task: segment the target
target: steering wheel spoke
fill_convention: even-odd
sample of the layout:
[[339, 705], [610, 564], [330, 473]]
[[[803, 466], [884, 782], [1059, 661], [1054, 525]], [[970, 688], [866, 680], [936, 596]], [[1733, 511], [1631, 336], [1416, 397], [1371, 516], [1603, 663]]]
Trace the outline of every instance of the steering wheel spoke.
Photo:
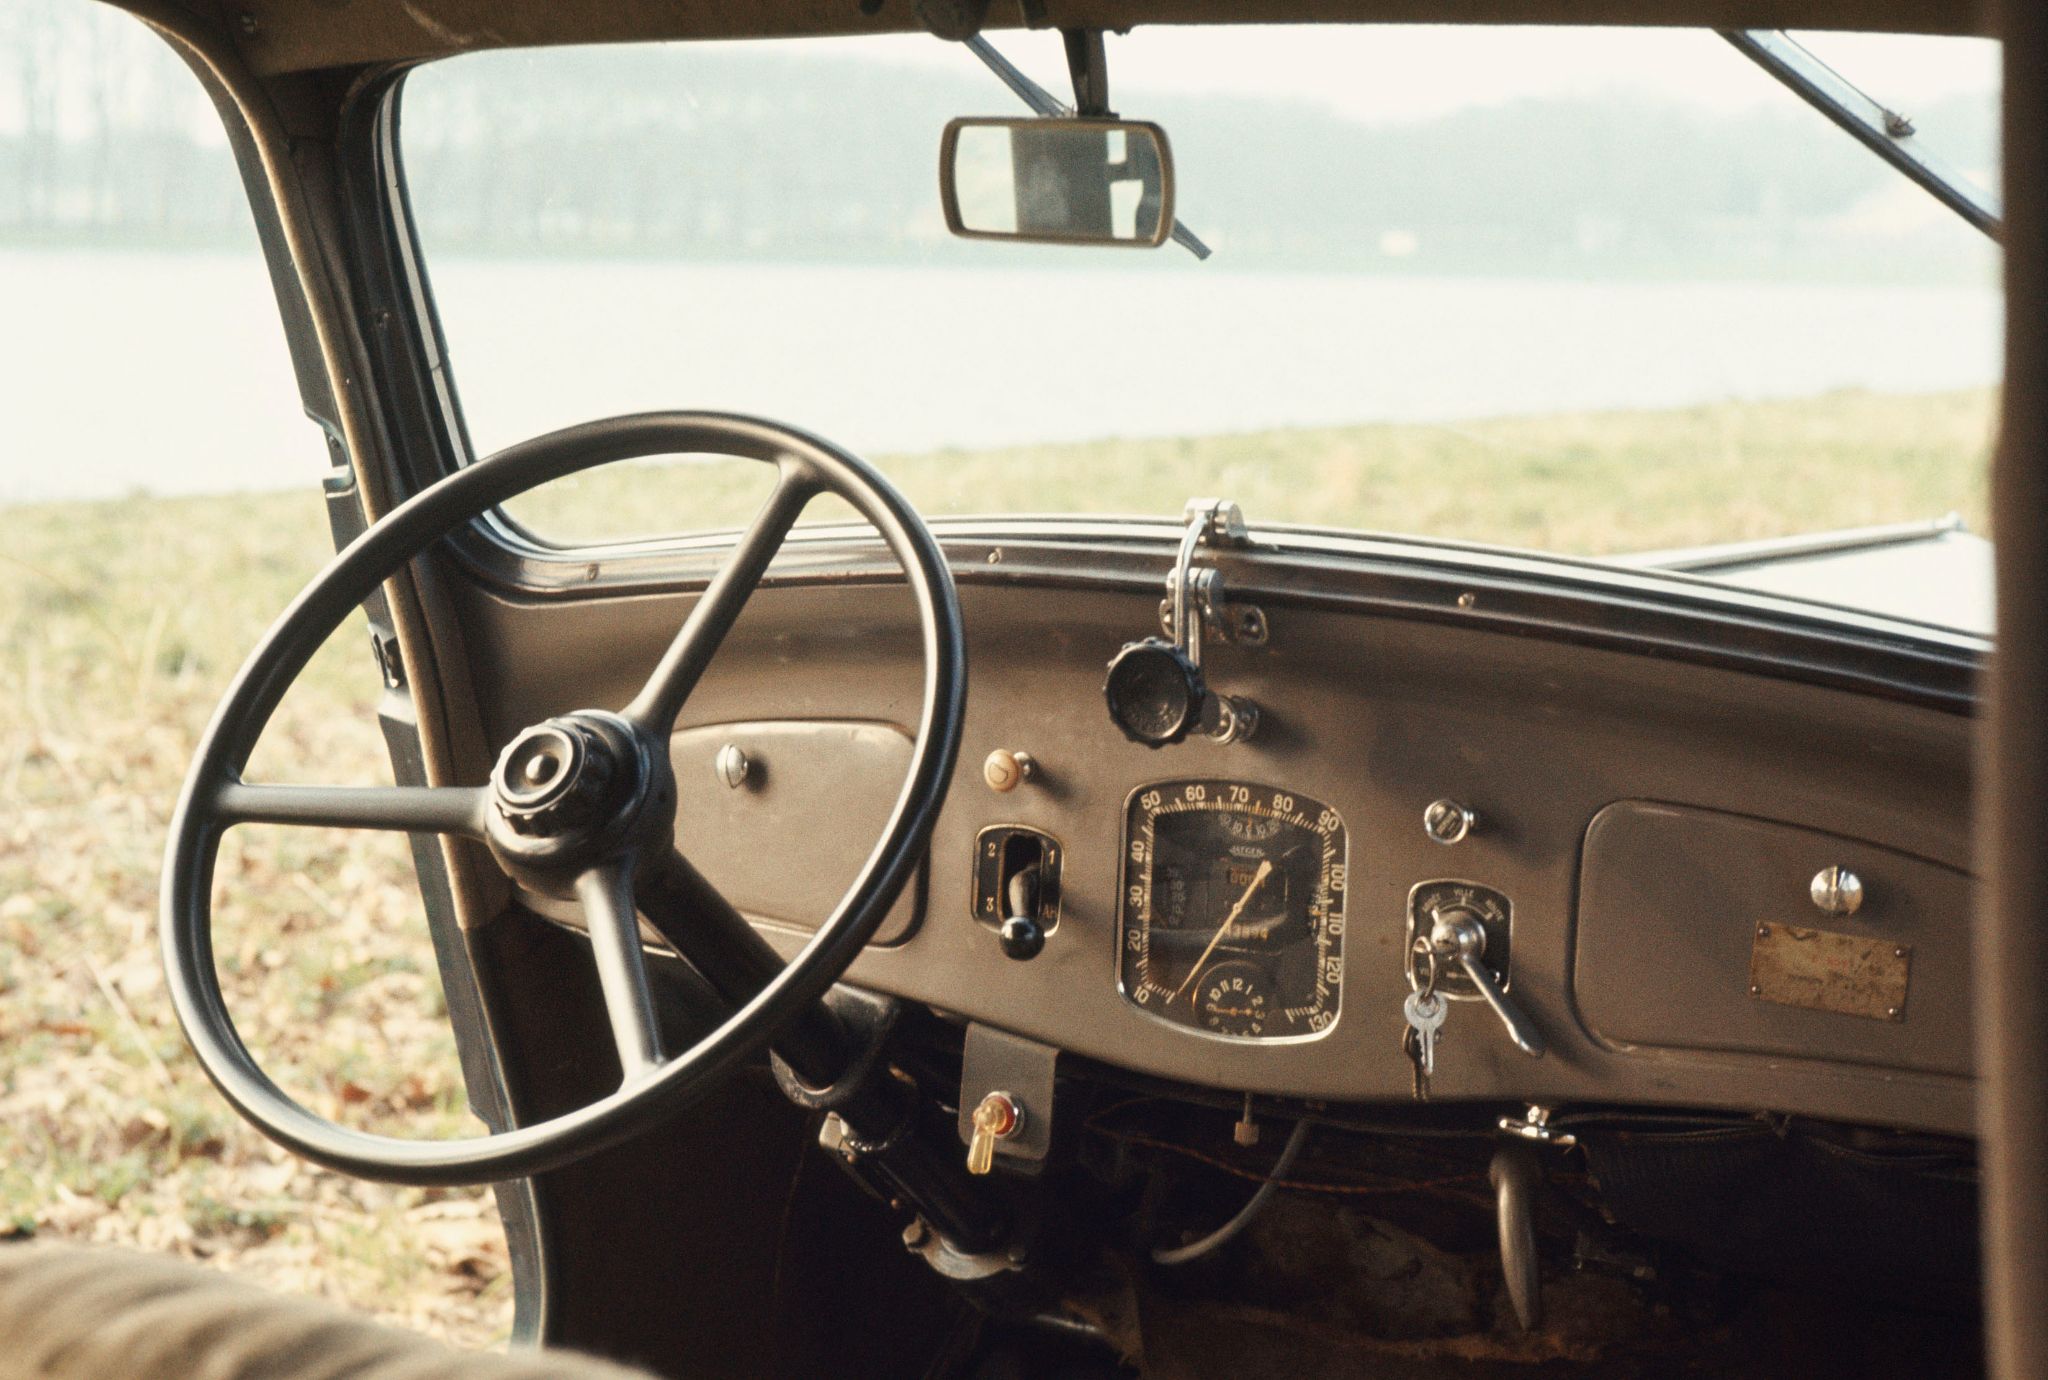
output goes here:
[[622, 1085], [629, 1085], [661, 1064], [664, 1056], [642, 948], [633, 888], [634, 865], [630, 857], [611, 861], [580, 874], [576, 883], [611, 1028], [623, 1072]]
[[[641, 911], [664, 941], [688, 962], [729, 1007], [742, 1008], [782, 977], [786, 967], [779, 953], [727, 899], [679, 851], [671, 848], [665, 857], [645, 864], [635, 887]], [[835, 1017], [821, 1004], [799, 1011], [783, 1027], [774, 1041], [775, 1052], [810, 1087], [826, 1087], [838, 1078], [844, 1041]]]
[[731, 903], [678, 851], [671, 849], [668, 856], [643, 868], [636, 885], [636, 896], [651, 925], [730, 1007], [744, 1006], [784, 968], [780, 956]]
[[780, 463], [777, 486], [738, 542], [726, 564], [711, 581], [640, 692], [622, 713], [624, 718], [650, 733], [664, 737], [672, 730], [678, 714], [808, 503], [820, 492], [820, 486], [810, 467], [791, 458]]
[[482, 839], [491, 795], [485, 787], [361, 787], [254, 784], [231, 780], [220, 788], [213, 802], [215, 815], [224, 824], [275, 824], [451, 835]]

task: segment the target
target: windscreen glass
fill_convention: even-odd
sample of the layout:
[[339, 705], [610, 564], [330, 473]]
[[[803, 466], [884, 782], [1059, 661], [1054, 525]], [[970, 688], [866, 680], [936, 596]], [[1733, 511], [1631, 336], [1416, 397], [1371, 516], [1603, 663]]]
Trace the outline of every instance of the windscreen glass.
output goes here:
[[[1106, 44], [1114, 108], [1167, 131], [1182, 229], [1200, 245], [1074, 247], [950, 239], [939, 204], [938, 148], [949, 118], [1026, 114], [1017, 96], [964, 46], [909, 36], [476, 54], [429, 65], [406, 82], [402, 128], [408, 187], [474, 453], [607, 414], [679, 407], [761, 413], [823, 434], [876, 461], [926, 514], [1176, 514], [1194, 493], [1233, 497], [1253, 520], [1427, 535], [1602, 557], [1958, 515], [1988, 536], [1984, 480], [2001, 359], [1996, 247], [1710, 32], [1237, 27], [1139, 30]], [[1979, 41], [1828, 35], [1811, 41], [1833, 66], [1912, 119], [1919, 139], [1984, 187], [1996, 180], [1997, 47]], [[571, 544], [743, 523], [762, 489], [745, 465], [620, 466], [529, 497], [511, 515], [547, 541]], [[1062, 100], [1073, 94], [1057, 34], [993, 34], [1007, 58]]]

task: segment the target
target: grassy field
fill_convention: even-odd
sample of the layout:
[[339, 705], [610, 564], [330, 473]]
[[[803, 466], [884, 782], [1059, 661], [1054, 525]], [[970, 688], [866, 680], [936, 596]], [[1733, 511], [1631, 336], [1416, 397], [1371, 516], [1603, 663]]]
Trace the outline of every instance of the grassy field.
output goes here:
[[[488, 1343], [509, 1328], [509, 1285], [501, 1235], [488, 1194], [428, 1192], [362, 1184], [303, 1165], [240, 1124], [187, 1055], [163, 990], [154, 941], [156, 883], [168, 815], [190, 751], [226, 680], [257, 635], [329, 551], [318, 498], [292, 494], [249, 498], [129, 501], [0, 510], [0, 971], [0, 1233], [135, 1244], [217, 1262], [287, 1290], [330, 1296], [466, 1343]], [[222, 858], [217, 941], [228, 996], [244, 1034], [309, 1106], [359, 1124], [423, 1134], [451, 1134], [468, 1120], [402, 838], [253, 828], [230, 836]], [[375, 685], [360, 626], [338, 635], [283, 707], [252, 766], [272, 779], [389, 780], [372, 714]]]
[[[488, 1195], [381, 1188], [302, 1166], [246, 1129], [226, 1110], [186, 1053], [163, 992], [154, 945], [155, 890], [166, 820], [196, 735], [245, 649], [328, 553], [324, 515], [310, 492], [251, 497], [152, 499], [0, 509], [0, 1116], [0, 1234], [124, 1242], [212, 1261], [289, 1290], [327, 1295], [469, 1344], [503, 1336], [510, 1318], [504, 1250]], [[1256, 519], [1328, 523], [1586, 552], [1649, 548], [1961, 512], [1984, 532], [1989, 393], [1896, 398], [1846, 394], [1799, 402], [1499, 421], [1460, 427], [1377, 427], [1079, 445], [987, 455], [941, 454], [882, 462], [925, 511], [1119, 511], [1176, 514], [1191, 492], [1228, 494]], [[218, 946], [229, 997], [245, 1034], [310, 1106], [356, 1123], [416, 1134], [451, 1134], [469, 1124], [403, 843], [393, 838], [242, 829], [223, 858]], [[340, 633], [275, 719], [251, 775], [346, 782], [388, 779], [371, 711], [376, 682], [359, 627]], [[599, 535], [744, 521], [756, 500], [760, 473], [628, 467], [556, 486], [519, 506], [523, 518], [556, 535]]]
[[[1961, 512], [1974, 530], [1989, 532], [1984, 475], [1994, 397], [1977, 391], [1907, 396], [1843, 393], [1788, 402], [1730, 403], [1679, 410], [1508, 418], [1456, 426], [1389, 425], [1085, 443], [977, 453], [947, 452], [882, 460], [884, 470], [924, 513], [1051, 512], [1178, 514], [1191, 494], [1218, 494], [1238, 500], [1249, 518], [1440, 536], [1579, 554], [1602, 554], [1773, 536]], [[513, 505], [513, 513], [541, 533], [578, 540], [745, 522], [767, 490], [762, 466], [727, 461], [711, 467], [616, 466], [558, 482]], [[819, 502], [807, 519], [844, 518], [842, 506]]]

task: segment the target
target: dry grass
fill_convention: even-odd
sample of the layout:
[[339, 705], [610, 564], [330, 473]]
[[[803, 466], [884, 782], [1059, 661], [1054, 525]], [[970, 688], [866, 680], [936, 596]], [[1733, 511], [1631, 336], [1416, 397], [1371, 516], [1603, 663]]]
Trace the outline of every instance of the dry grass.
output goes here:
[[[213, 1261], [283, 1289], [332, 1297], [469, 1344], [492, 1341], [509, 1328], [509, 1278], [489, 1195], [370, 1186], [303, 1165], [249, 1130], [226, 1108], [186, 1051], [163, 989], [155, 944], [155, 889], [168, 814], [197, 734], [240, 656], [327, 552], [318, 499], [295, 495], [50, 506], [0, 511], [0, 698], [0, 1111], [0, 1233], [125, 1242]], [[403, 839], [269, 829], [236, 831], [222, 855], [218, 941], [223, 980], [246, 1038], [312, 1108], [379, 1129], [450, 1135], [468, 1120]], [[389, 780], [373, 715], [375, 687], [359, 626], [339, 635], [282, 709], [259, 754], [266, 775], [282, 779]]]
[[[1389, 425], [1080, 443], [991, 452], [951, 452], [883, 459], [880, 465], [924, 513], [1051, 512], [1177, 514], [1192, 492], [1235, 498], [1254, 521], [1294, 522], [1456, 538], [1577, 554], [1601, 554], [1748, 539], [1962, 512], [1974, 530], [1989, 532], [1985, 470], [1996, 398], [1986, 389], [1914, 396], [1848, 392], [1787, 402], [1727, 403], [1677, 410], [1507, 418], [1453, 426]], [[766, 493], [762, 466], [726, 462], [705, 467], [615, 466], [551, 485], [514, 505], [513, 512], [539, 533], [591, 540], [745, 521]], [[809, 520], [844, 517], [839, 505], [818, 504]]]
[[[466, 1343], [503, 1336], [509, 1311], [504, 1251], [488, 1196], [368, 1186], [302, 1165], [247, 1130], [228, 1112], [187, 1055], [162, 990], [154, 939], [155, 890], [166, 819], [196, 735], [244, 650], [327, 553], [325, 522], [312, 494], [56, 505], [0, 510], [0, 998], [0, 1233], [129, 1242], [209, 1260], [293, 1291], [328, 1295]], [[1660, 546], [1938, 514], [1958, 506], [1982, 530], [1988, 393], [1906, 398], [1851, 396], [1665, 413], [1507, 420], [1457, 428], [1386, 427], [1068, 446], [987, 456], [936, 455], [884, 463], [927, 511], [1054, 510], [1176, 512], [1190, 491], [1228, 493], [1257, 518], [1355, 525], [1587, 551]], [[229, 997], [247, 1036], [314, 1109], [386, 1129], [447, 1135], [468, 1126], [431, 956], [400, 840], [280, 830], [243, 830], [223, 861], [219, 950]], [[270, 778], [370, 781], [386, 777], [372, 711], [377, 684], [358, 627], [343, 632], [281, 709], [254, 768]], [[760, 474], [627, 468], [560, 486], [521, 505], [527, 519], [560, 534], [738, 522], [751, 511]]]

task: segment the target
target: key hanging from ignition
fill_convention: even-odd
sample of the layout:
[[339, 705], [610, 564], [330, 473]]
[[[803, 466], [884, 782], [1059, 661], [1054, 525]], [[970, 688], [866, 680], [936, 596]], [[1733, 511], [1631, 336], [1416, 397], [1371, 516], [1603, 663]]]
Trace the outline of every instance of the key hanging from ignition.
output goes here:
[[[1425, 939], [1418, 939], [1414, 947], [1415, 961], [1409, 964], [1407, 976], [1411, 991], [1410, 998], [1404, 1000], [1404, 1018], [1407, 1014], [1406, 1002], [1420, 998], [1425, 1007], [1436, 996], [1435, 989], [1439, 973], [1436, 954]], [[1412, 1097], [1418, 1102], [1428, 1101], [1429, 1093], [1429, 1073], [1433, 1068], [1434, 1057], [1433, 1040], [1429, 1059], [1430, 1069], [1425, 1068], [1421, 1040], [1422, 1028], [1411, 1019], [1402, 1033], [1401, 1047], [1404, 1056], [1412, 1062]]]
[[1426, 1097], [1427, 1082], [1434, 1074], [1435, 1053], [1438, 1032], [1447, 1019], [1448, 1003], [1432, 988], [1421, 988], [1410, 993], [1404, 1001], [1403, 1013], [1413, 1034], [1413, 1055], [1416, 1068]]

